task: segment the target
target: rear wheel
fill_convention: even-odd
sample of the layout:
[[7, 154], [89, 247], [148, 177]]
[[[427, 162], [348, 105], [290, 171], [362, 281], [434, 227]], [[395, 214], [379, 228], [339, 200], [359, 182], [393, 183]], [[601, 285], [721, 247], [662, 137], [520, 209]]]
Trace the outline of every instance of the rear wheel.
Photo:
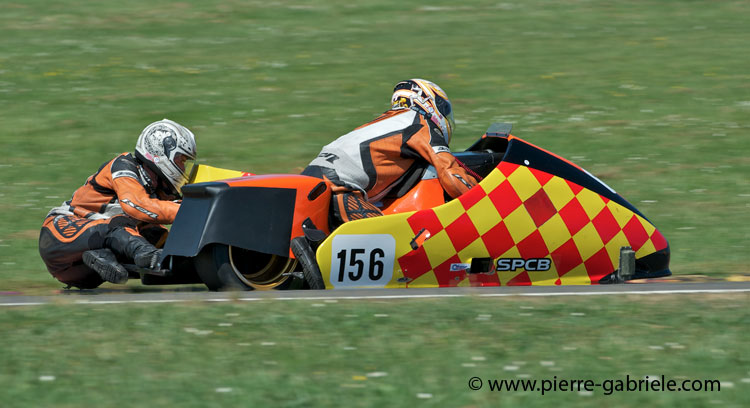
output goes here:
[[204, 248], [195, 259], [195, 263], [198, 275], [210, 290], [254, 290], [289, 289], [302, 288], [303, 280], [290, 274], [298, 264], [295, 259], [271, 254], [267, 254], [223, 244], [212, 244]]

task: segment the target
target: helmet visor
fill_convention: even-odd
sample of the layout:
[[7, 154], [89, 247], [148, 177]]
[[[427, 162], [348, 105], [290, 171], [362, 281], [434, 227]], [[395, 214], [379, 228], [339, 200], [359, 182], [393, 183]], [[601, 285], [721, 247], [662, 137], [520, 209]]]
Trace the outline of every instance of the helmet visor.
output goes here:
[[176, 153], [174, 158], [174, 162], [178, 169], [184, 174], [190, 174], [190, 173], [195, 162], [194, 158], [193, 158], [180, 152]]
[[[453, 115], [452, 104], [446, 99], [441, 96], [436, 94], [435, 97], [435, 103], [438, 110], [441, 115], [445, 118], [446, 122], [448, 122], [449, 132], [453, 133], [452, 132], [455, 127], [455, 124]], [[447, 137], [448, 142], [450, 138], [450, 133]]]
[[452, 117], [452, 105], [448, 100], [444, 98], [439, 95], [435, 95], [435, 101], [437, 108], [441, 115], [445, 117], [445, 118]]

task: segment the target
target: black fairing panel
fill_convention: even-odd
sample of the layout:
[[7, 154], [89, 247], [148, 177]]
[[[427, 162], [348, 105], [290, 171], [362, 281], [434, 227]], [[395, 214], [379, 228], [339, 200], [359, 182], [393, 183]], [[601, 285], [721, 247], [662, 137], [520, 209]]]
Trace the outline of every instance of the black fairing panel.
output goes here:
[[[647, 279], [653, 279], [667, 277], [673, 275], [669, 268], [670, 254], [669, 245], [667, 248], [650, 254], [641, 258], [636, 259], [635, 266], [635, 270], [633, 276], [629, 278], [630, 280]], [[602, 278], [599, 282], [601, 284], [608, 284], [619, 283], [617, 276], [617, 270], [615, 272]]]
[[214, 182], [192, 184], [183, 187], [183, 200], [164, 247], [163, 258], [170, 256], [196, 256], [206, 244], [219, 243], [281, 256], [289, 256], [289, 244], [295, 205], [296, 191], [291, 189], [260, 187], [230, 187], [227, 183]]
[[509, 143], [508, 149], [502, 161], [529, 167], [563, 178], [579, 185], [617, 203], [648, 220], [643, 214], [630, 203], [601, 181], [590, 174], [571, 164], [532, 145], [526, 143], [518, 139], [512, 139]]
[[656, 278], [670, 276], [672, 272], [669, 270], [670, 254], [670, 249], [668, 245], [667, 248], [653, 253], [638, 259], [636, 259], [636, 264], [635, 273], [632, 279]]
[[457, 152], [453, 155], [466, 166], [484, 178], [499, 164], [503, 157], [503, 153], [499, 153], [484, 151], [469, 151], [465, 152]]

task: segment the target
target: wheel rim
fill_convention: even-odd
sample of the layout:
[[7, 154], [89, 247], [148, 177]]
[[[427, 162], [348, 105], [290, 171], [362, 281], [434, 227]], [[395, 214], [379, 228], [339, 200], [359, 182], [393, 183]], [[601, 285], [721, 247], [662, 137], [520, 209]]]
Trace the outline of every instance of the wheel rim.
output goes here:
[[273, 289], [287, 281], [291, 277], [285, 274], [293, 271], [297, 263], [296, 259], [270, 254], [264, 254], [240, 248], [229, 246], [229, 260], [233, 271], [237, 278], [246, 285], [258, 290], [269, 290]]

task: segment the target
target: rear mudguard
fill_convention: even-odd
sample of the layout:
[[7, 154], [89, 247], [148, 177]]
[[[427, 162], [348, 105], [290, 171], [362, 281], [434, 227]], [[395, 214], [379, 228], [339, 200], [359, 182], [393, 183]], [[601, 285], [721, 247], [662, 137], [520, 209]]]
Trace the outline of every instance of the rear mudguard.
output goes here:
[[475, 187], [455, 200], [432, 208], [349, 222], [339, 227], [318, 247], [316, 255], [327, 288], [370, 287], [402, 288], [407, 287], [531, 285], [582, 285], [606, 283], [612, 280], [618, 266], [621, 247], [630, 246], [636, 253], [635, 278], [669, 276], [669, 245], [661, 233], [633, 206], [604, 183], [575, 164], [509, 134], [492, 134], [488, 132], [478, 144], [478, 150], [491, 145], [502, 145], [506, 150], [501, 162]]
[[309, 218], [308, 226], [313, 225], [324, 232], [328, 232], [328, 211], [331, 195], [329, 186], [320, 179], [298, 175], [265, 175], [241, 177], [213, 182], [196, 183], [183, 187], [184, 198], [164, 248], [162, 265], [169, 265], [170, 257], [194, 257], [207, 245], [216, 243], [234, 246], [250, 250], [287, 257], [292, 256], [289, 245], [291, 239], [304, 234], [302, 227], [304, 221]]

